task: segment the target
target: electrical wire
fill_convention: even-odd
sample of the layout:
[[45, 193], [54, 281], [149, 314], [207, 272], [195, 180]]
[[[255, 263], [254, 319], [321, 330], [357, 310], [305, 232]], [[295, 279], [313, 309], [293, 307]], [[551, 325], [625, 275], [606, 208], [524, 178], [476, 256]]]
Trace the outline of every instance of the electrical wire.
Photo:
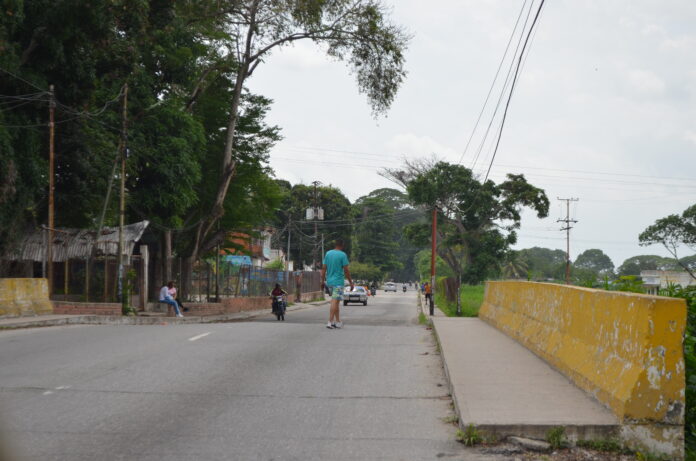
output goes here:
[[42, 92], [48, 93], [48, 91], [27, 80], [1, 67], [0, 66], [0, 71], [1, 71], [21, 81], [38, 90]]
[[475, 168], [489, 134], [491, 127], [500, 107], [503, 98], [507, 90], [508, 83], [512, 74], [512, 70], [514, 66], [515, 58], [518, 54], [524, 33], [535, 2], [532, 0], [526, 15], [516, 47], [507, 72], [505, 80], [502, 87], [494, 110], [482, 139], [477, 150], [477, 152], [470, 167], [472, 170]]
[[457, 163], [460, 165], [467, 152], [470, 144], [475, 134], [488, 103], [501, 69], [509, 50], [511, 44], [516, 32], [527, 2], [527, 0], [525, 0], [521, 8], [502, 57], [499, 64], [494, 77], [474, 126], [464, 149]]
[[489, 175], [498, 150], [502, 135], [510, 104], [519, 75], [519, 71], [522, 61], [530, 36], [536, 25], [545, 2], [545, 0], [541, 0], [536, 14], [525, 39], [524, 45], [523, 45], [512, 82], [508, 98], [503, 115], [500, 129], [496, 143], [496, 146], [487, 171], [484, 181], [485, 182]]

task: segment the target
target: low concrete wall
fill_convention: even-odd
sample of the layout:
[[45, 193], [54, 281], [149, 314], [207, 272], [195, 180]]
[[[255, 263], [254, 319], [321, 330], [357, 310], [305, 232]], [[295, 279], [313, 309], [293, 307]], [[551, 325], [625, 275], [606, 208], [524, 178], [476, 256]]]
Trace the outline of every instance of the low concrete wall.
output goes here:
[[[317, 292], [312, 292], [302, 293], [301, 296], [300, 302], [308, 302], [325, 299], [324, 292], [320, 291], [315, 291]], [[290, 295], [289, 298], [292, 298], [292, 295]]]
[[685, 368], [682, 345], [686, 319], [686, 303], [681, 299], [590, 289], [545, 283], [504, 281], [487, 283], [485, 297], [478, 316], [507, 334], [544, 359], [580, 387], [593, 395], [613, 411], [624, 426], [623, 435], [626, 441], [678, 458], [683, 456], [683, 435], [685, 392]]
[[[263, 296], [261, 297], [249, 297], [221, 298], [220, 302], [199, 303], [189, 302], [183, 302], [184, 306], [190, 310], [184, 315], [191, 316], [211, 316], [232, 314], [241, 312], [261, 310], [271, 308], [271, 297]], [[305, 302], [314, 301], [318, 299], [323, 299], [323, 293], [319, 291], [315, 292], [302, 293], [301, 298], [301, 302]], [[168, 312], [165, 303], [148, 303], [148, 311]], [[288, 296], [289, 301], [292, 302], [294, 295], [292, 294]]]
[[269, 297], [240, 297], [238, 298], [222, 298], [220, 303], [183, 303], [190, 310], [185, 315], [198, 316], [222, 315], [248, 311], [267, 309], [271, 308], [271, 301]]
[[53, 314], [53, 308], [48, 296], [48, 287], [46, 279], [32, 278], [0, 278], [0, 318], [5, 317], [14, 317], [40, 315]]
[[54, 313], [61, 315], [100, 315], [117, 316], [122, 314], [122, 307], [120, 303], [90, 303], [82, 302], [60, 301], [52, 301]]

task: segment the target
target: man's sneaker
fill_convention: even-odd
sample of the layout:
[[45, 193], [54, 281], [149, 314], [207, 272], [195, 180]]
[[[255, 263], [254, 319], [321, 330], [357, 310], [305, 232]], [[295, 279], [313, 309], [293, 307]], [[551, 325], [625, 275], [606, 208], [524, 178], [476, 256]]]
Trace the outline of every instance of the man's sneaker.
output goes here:
[[332, 323], [328, 322], [326, 326], [329, 329], [334, 329], [334, 325]]
[[342, 328], [343, 325], [342, 322], [336, 322], [338, 323], [334, 323], [333, 326], [334, 328], [338, 329]]
[[182, 318], [185, 317], [181, 314], [178, 314], [177, 316], [178, 318]]

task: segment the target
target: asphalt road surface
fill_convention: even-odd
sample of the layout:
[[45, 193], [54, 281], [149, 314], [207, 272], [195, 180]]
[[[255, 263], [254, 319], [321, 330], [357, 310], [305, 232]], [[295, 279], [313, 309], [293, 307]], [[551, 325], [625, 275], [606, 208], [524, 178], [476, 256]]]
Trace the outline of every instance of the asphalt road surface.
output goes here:
[[382, 460], [484, 459], [467, 453], [455, 439], [456, 428], [442, 420], [453, 414], [448, 389], [431, 332], [417, 324], [415, 292], [380, 293], [366, 307], [357, 304], [342, 308], [343, 330], [327, 330], [328, 305], [288, 313], [283, 323], [270, 316], [246, 322], [208, 324], [141, 326], [70, 326], [0, 332], [0, 446], [10, 451], [9, 459], [58, 460]]

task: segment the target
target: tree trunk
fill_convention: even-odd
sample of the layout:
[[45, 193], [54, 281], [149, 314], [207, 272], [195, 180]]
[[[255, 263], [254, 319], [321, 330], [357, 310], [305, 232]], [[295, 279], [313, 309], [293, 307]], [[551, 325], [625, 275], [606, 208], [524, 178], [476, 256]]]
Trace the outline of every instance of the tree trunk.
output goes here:
[[238, 120], [240, 103], [245, 81], [248, 76], [251, 63], [251, 47], [256, 26], [254, 21], [259, 1], [255, 1], [251, 7], [249, 16], [250, 22], [245, 44], [243, 57], [239, 65], [232, 97], [230, 115], [227, 128], [227, 136], [221, 164], [221, 174], [216, 194], [208, 216], [204, 217], [199, 224], [196, 231], [196, 235], [190, 257], [195, 261], [200, 256], [201, 248], [215, 224], [224, 214], [224, 203], [236, 166], [236, 161], [233, 156], [234, 144], [236, 137], [236, 125]]
[[461, 316], [462, 312], [461, 295], [461, 270], [458, 271], [457, 290], [456, 296], [457, 302], [457, 306], [456, 310], [457, 316]]
[[191, 257], [186, 257], [181, 262], [181, 270], [180, 274], [181, 280], [179, 289], [181, 293], [181, 299], [189, 300], [192, 292], [192, 279], [193, 265], [196, 260]]
[[163, 265], [163, 274], [164, 284], [173, 279], [172, 278], [172, 235], [171, 230], [165, 230], [163, 235], [164, 239]]

